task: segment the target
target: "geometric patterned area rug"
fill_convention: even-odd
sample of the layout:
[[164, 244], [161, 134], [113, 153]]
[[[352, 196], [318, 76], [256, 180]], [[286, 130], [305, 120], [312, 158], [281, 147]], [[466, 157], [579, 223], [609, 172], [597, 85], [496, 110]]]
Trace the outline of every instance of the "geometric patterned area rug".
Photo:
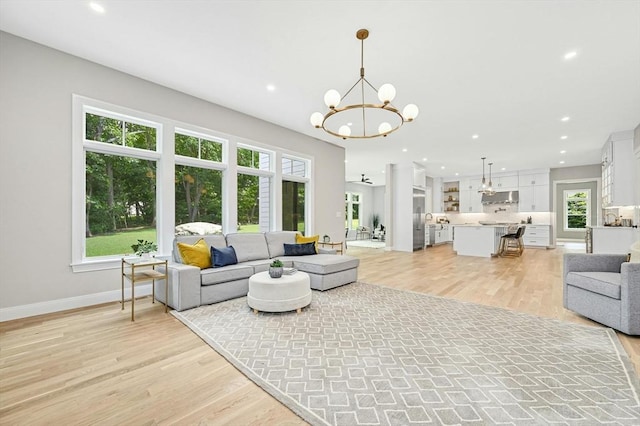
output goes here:
[[313, 292], [312, 304], [300, 313], [253, 313], [244, 298], [172, 313], [244, 374], [312, 425], [423, 425], [488, 424], [533, 425], [552, 424], [585, 425], [602, 423], [626, 425], [640, 425], [639, 379], [613, 330], [547, 319], [507, 310], [362, 283], [355, 283], [323, 292]]

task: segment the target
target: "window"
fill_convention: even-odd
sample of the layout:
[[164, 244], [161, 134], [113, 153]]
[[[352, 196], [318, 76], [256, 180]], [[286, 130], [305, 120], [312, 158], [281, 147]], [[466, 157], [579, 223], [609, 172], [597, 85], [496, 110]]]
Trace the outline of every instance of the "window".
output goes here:
[[590, 226], [590, 216], [591, 193], [590, 189], [579, 189], [575, 190], [564, 190], [564, 231], [578, 231], [585, 230], [587, 226]]
[[[312, 161], [284, 153], [277, 148], [257, 147], [250, 141], [219, 135], [212, 131], [141, 112], [74, 95], [73, 99], [72, 190], [72, 268], [74, 272], [119, 268], [121, 256], [132, 253], [131, 245], [140, 239], [157, 243], [159, 256], [170, 256], [174, 235], [226, 232], [264, 232], [281, 227], [280, 214], [286, 226], [301, 232], [308, 231], [311, 224], [308, 217]], [[275, 192], [281, 185], [285, 196], [276, 203]], [[275, 158], [283, 160], [275, 167]], [[237, 160], [230, 164], [229, 157]]]
[[345, 228], [354, 230], [360, 226], [360, 204], [362, 195], [358, 193], [353, 193], [347, 192], [345, 195]]
[[304, 235], [306, 231], [305, 226], [305, 216], [306, 184], [301, 182], [294, 182], [284, 180], [282, 187], [282, 229], [290, 231], [298, 231]]
[[176, 129], [175, 136], [175, 235], [201, 235], [219, 233], [223, 232], [222, 222], [223, 178], [223, 171], [226, 166], [222, 163], [223, 157], [223, 147], [228, 141], [182, 129]]
[[131, 245], [139, 239], [157, 242], [156, 219], [156, 189], [158, 136], [161, 125], [137, 118], [86, 107], [83, 114], [83, 141], [84, 161], [82, 165], [84, 177], [84, 242], [81, 249], [80, 257], [84, 259], [118, 256], [132, 252]]
[[271, 177], [257, 176], [242, 174], [238, 174], [237, 181], [237, 210], [238, 232], [265, 232], [271, 229], [270, 223], [271, 203]]

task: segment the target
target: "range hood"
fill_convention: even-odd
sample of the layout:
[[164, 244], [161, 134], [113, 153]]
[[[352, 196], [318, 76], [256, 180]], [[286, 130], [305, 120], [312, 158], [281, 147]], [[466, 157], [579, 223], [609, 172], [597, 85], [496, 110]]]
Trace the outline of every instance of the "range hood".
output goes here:
[[485, 205], [490, 204], [517, 204], [519, 201], [519, 191], [504, 191], [502, 192], [496, 192], [494, 195], [482, 194], [481, 204]]

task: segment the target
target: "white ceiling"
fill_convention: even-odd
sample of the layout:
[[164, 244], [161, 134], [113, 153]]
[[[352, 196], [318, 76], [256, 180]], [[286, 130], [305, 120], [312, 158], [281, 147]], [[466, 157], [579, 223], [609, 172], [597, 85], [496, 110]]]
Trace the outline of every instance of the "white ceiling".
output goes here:
[[[609, 133], [635, 128], [640, 122], [640, 1], [295, 1], [97, 0], [106, 10], [102, 15], [89, 9], [89, 1], [55, 0], [0, 0], [0, 29], [326, 141], [347, 147], [346, 179], [359, 181], [361, 172], [382, 184], [384, 164], [407, 161], [424, 162], [429, 176], [448, 176], [481, 173], [483, 155], [495, 163], [493, 171], [561, 167], [599, 163], [599, 151]], [[420, 107], [419, 117], [385, 139], [342, 141], [310, 126], [309, 117], [313, 111], [324, 111], [323, 93], [331, 87], [343, 93], [359, 78], [360, 44], [354, 34], [360, 27], [371, 30], [365, 45], [364, 63], [368, 80], [377, 86], [391, 81], [399, 92], [393, 103], [400, 109], [409, 102]], [[571, 61], [564, 60], [564, 54], [575, 49], [578, 55]], [[269, 83], [277, 88], [272, 93], [265, 89]]]

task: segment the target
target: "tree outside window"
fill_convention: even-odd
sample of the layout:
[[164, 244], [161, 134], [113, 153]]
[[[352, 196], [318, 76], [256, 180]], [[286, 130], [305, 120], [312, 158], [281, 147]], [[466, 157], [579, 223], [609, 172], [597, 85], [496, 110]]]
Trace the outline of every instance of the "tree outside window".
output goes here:
[[591, 196], [590, 189], [580, 189], [576, 190], [564, 190], [564, 231], [578, 231], [585, 230], [587, 226], [590, 226], [590, 198]]

